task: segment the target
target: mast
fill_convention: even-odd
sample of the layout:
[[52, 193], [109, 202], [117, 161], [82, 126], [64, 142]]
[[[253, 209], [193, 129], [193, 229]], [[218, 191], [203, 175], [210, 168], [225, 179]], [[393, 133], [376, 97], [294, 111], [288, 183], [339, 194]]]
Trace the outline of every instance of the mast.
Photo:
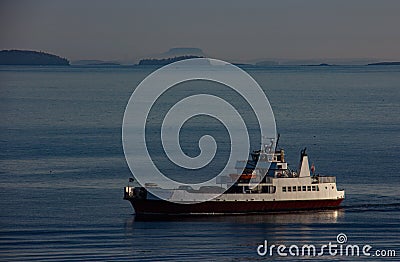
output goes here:
[[278, 133], [277, 139], [275, 147], [275, 151], [278, 147], [278, 145], [280, 137], [280, 133]]

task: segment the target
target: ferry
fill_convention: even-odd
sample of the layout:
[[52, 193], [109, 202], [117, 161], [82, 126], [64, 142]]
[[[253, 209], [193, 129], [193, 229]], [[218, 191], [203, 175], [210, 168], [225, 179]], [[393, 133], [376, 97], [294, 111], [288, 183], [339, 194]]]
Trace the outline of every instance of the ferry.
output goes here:
[[[237, 172], [226, 176], [228, 189], [216, 186], [200, 188], [196, 190], [188, 186], [182, 186], [177, 189], [168, 189], [170, 200], [161, 199], [148, 191], [151, 186], [151, 192], [160, 191], [165, 193], [165, 189], [159, 188], [155, 183], [150, 183], [143, 186], [125, 186], [124, 191], [124, 199], [130, 201], [135, 211], [136, 216], [145, 215], [203, 215], [244, 214], [256, 214], [283, 211], [337, 208], [345, 198], [345, 192], [337, 188], [335, 176], [314, 175], [314, 164], [310, 167], [306, 148], [301, 151], [299, 165], [297, 170], [291, 170], [285, 160], [285, 153], [283, 149], [276, 150], [279, 139], [279, 135], [275, 144], [273, 140], [269, 144], [262, 143], [261, 149], [251, 152], [249, 160], [240, 160], [236, 162], [235, 168]], [[201, 202], [195, 201], [197, 194], [203, 194], [211, 191], [217, 196], [213, 199]], [[179, 203], [178, 199], [185, 199], [186, 203]], [[190, 204], [190, 199], [194, 200]]]

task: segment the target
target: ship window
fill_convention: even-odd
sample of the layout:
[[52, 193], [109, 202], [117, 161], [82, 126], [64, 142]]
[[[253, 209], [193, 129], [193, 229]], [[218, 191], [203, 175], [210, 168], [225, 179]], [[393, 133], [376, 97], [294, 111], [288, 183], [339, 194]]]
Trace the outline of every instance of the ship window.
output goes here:
[[293, 186], [293, 192], [296, 192], [296, 186]]
[[319, 190], [319, 186], [317, 184], [316, 188], [318, 192]]
[[301, 191], [301, 186], [298, 186], [297, 191]]
[[262, 192], [265, 193], [271, 193], [271, 194], [276, 192], [276, 186], [266, 186], [262, 187]]
[[311, 186], [307, 186], [307, 191], [311, 191]]
[[286, 187], [282, 187], [282, 192], [286, 192]]
[[302, 189], [302, 191], [306, 191], [306, 186], [303, 186]]
[[291, 188], [292, 189], [289, 185], [288, 190], [288, 192], [291, 192]]
[[312, 191], [316, 191], [316, 187], [314, 186], [312, 186]]

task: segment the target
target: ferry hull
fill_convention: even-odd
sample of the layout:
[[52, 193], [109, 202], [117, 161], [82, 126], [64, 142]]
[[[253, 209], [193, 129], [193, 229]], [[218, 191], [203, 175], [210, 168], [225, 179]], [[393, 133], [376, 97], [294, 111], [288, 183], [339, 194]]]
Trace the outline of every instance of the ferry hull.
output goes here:
[[193, 204], [180, 204], [161, 200], [129, 199], [135, 211], [136, 215], [198, 215], [239, 214], [260, 213], [264, 213], [280, 211], [304, 210], [315, 209], [334, 208], [339, 206], [343, 199], [311, 200], [283, 201], [211, 201]]

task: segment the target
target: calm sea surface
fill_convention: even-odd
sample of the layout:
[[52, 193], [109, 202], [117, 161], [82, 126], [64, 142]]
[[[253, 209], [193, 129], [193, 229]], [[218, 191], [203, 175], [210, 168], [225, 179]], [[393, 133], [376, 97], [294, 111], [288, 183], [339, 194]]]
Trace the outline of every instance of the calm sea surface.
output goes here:
[[[294, 66], [245, 69], [259, 83], [267, 95], [274, 111], [278, 130], [281, 135], [280, 146], [284, 148], [291, 168], [297, 168], [300, 150], [305, 147], [319, 174], [337, 176], [338, 187], [346, 190], [346, 198], [339, 210], [283, 213], [249, 216], [202, 217], [161, 220], [135, 221], [134, 212], [130, 204], [122, 199], [123, 191], [131, 174], [124, 158], [121, 140], [121, 127], [125, 107], [133, 90], [154, 69], [148, 68], [0, 67], [0, 261], [54, 260], [113, 261], [126, 260], [151, 261], [170, 260], [185, 261], [206, 260], [211, 261], [296, 260], [300, 257], [281, 257], [275, 252], [273, 258], [257, 256], [257, 246], [267, 240], [269, 244], [301, 245], [308, 244], [321, 245], [335, 242], [339, 233], [347, 234], [348, 244], [371, 245], [373, 250], [396, 250], [395, 261], [400, 258], [400, 67], [382, 66], [305, 67]], [[186, 175], [165, 159], [159, 146], [157, 126], [168, 109], [181, 98], [196, 93], [211, 93], [229, 101], [249, 120], [250, 132], [256, 133], [252, 127], [250, 110], [226, 87], [211, 83], [197, 82], [177, 86], [174, 92], [165, 95], [152, 112], [147, 131], [151, 141], [149, 149], [159, 168], [178, 180], [199, 182], [223, 165], [230, 141], [218, 141], [227, 137], [226, 131], [218, 121], [198, 118], [188, 122], [181, 133], [182, 148], [189, 155], [198, 155], [197, 141], [203, 134], [210, 134], [215, 137], [221, 151], [204, 177]], [[321, 257], [301, 257], [309, 260], [334, 259], [339, 261], [366, 258], [325, 255]], [[374, 256], [368, 260], [390, 260]]]

